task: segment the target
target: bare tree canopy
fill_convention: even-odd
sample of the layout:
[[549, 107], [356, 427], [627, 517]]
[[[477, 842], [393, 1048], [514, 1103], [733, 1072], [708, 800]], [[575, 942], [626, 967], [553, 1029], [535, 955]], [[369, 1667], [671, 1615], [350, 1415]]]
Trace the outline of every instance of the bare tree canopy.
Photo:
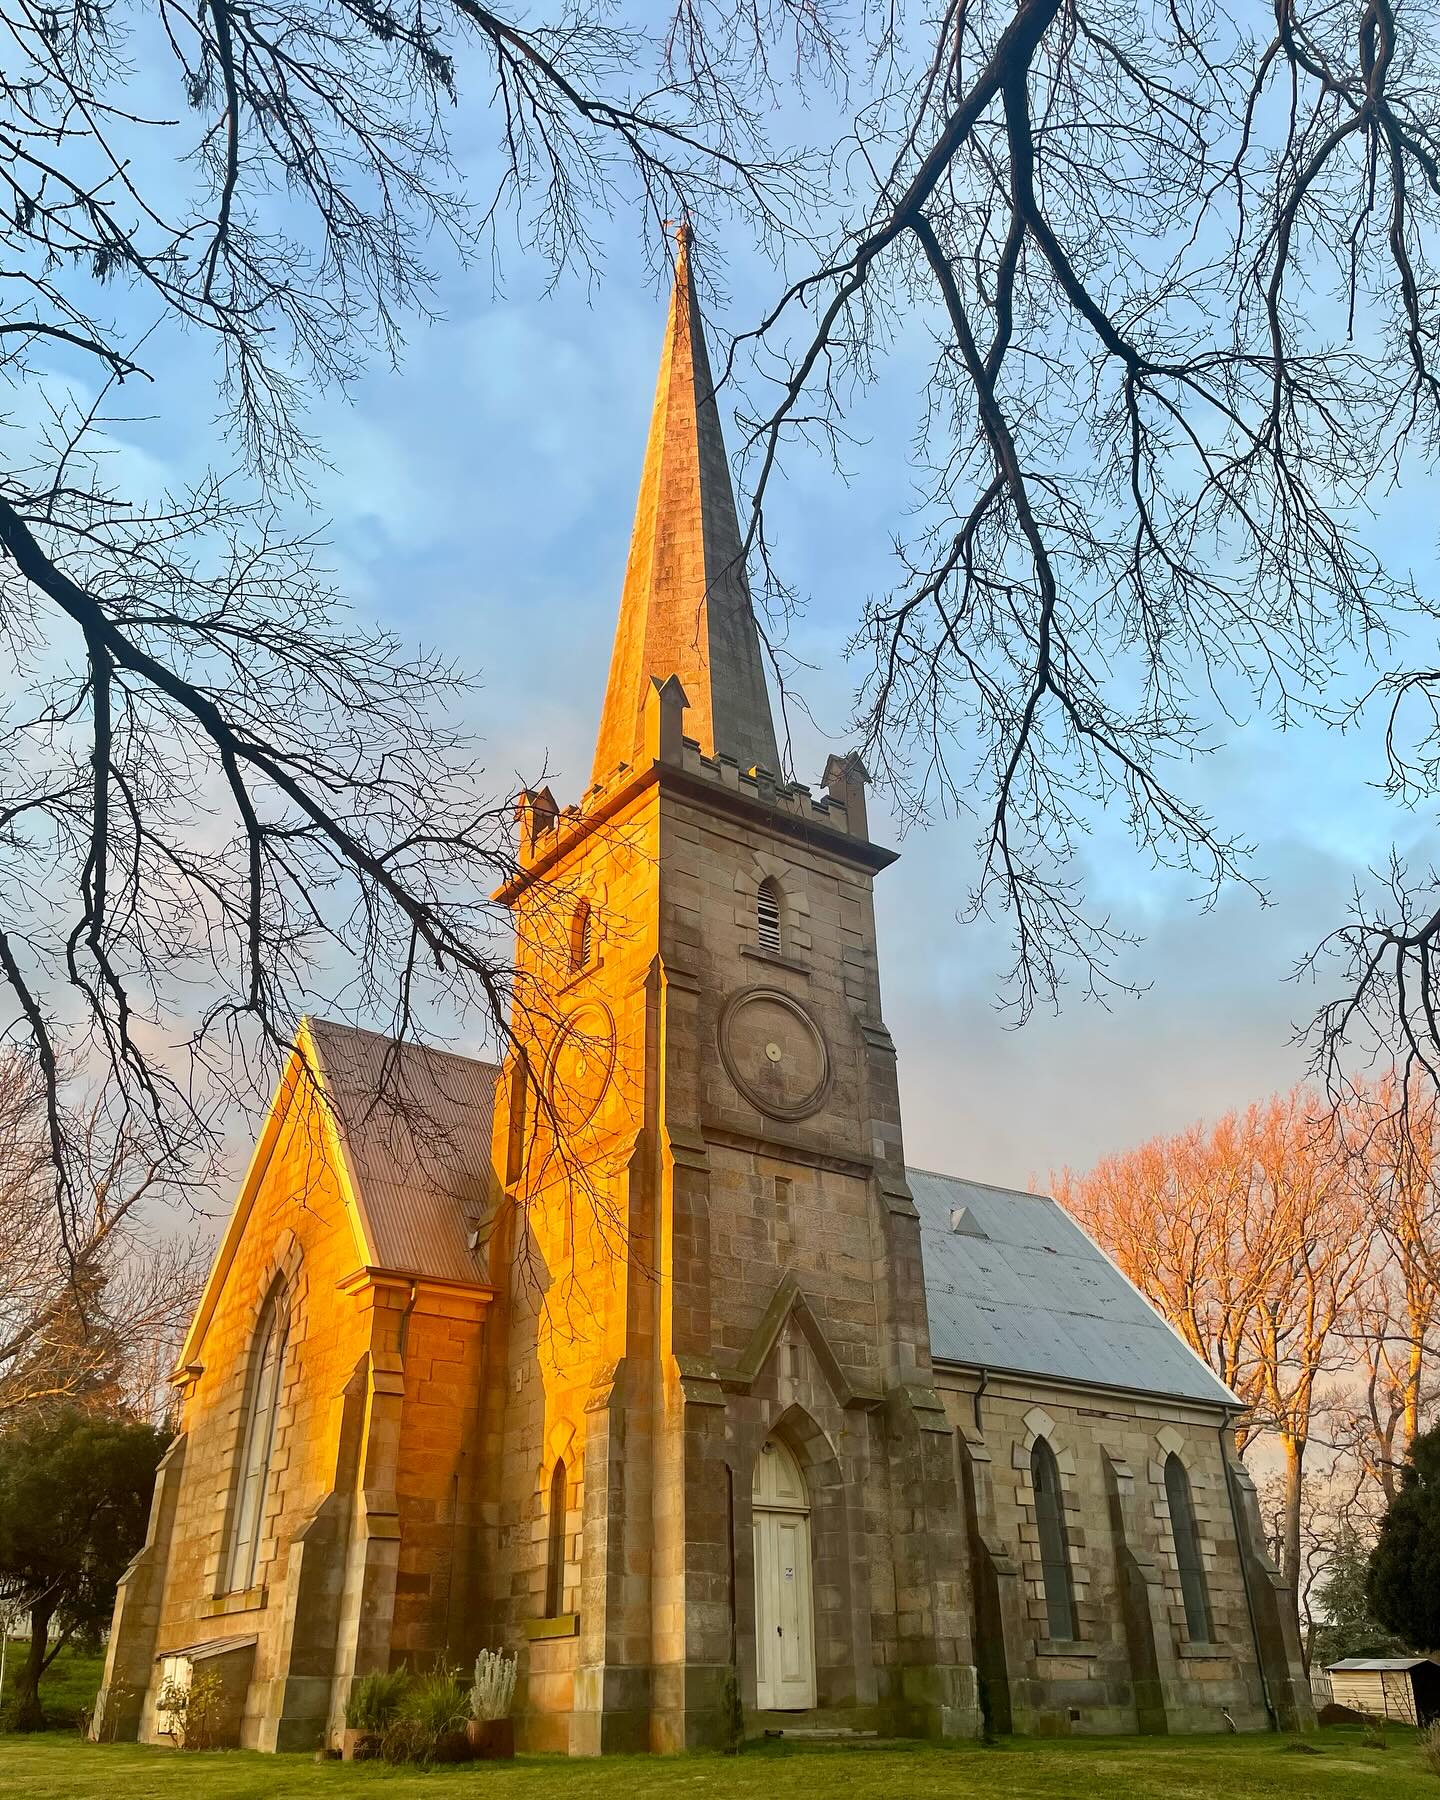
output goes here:
[[112, 1126], [101, 1103], [61, 1122], [74, 1180], [64, 1191], [58, 1212], [43, 1076], [33, 1060], [0, 1050], [0, 1426], [64, 1405], [97, 1408], [159, 1423], [170, 1409], [169, 1380], [183, 1331], [198, 1299], [209, 1258], [205, 1243], [157, 1233], [146, 1209], [161, 1183], [173, 1191], [178, 1172], [170, 1155]]
[[[1434, 234], [1440, 205], [1440, 20], [1431, 2], [1279, 0], [1265, 19], [1198, 0], [963, 0], [914, 11], [687, 1], [655, 14], [569, 0], [533, 19], [453, 0], [398, 11], [353, 0], [0, 4], [0, 361], [12, 398], [0, 493], [0, 623], [16, 674], [0, 724], [0, 978], [48, 1088], [53, 1160], [66, 1173], [60, 1072], [68, 1055], [101, 1060], [115, 1096], [176, 1152], [194, 1141], [197, 1114], [272, 1069], [305, 1003], [412, 1033], [433, 1005], [503, 1017], [507, 946], [487, 896], [509, 865], [503, 811], [450, 722], [461, 672], [345, 617], [292, 502], [308, 467], [306, 396], [399, 346], [407, 317], [424, 314], [432, 255], [493, 251], [516, 219], [520, 254], [595, 273], [606, 216], [638, 207], [658, 256], [667, 218], [739, 219], [794, 277], [729, 361], [747, 396], [750, 539], [778, 625], [793, 597], [768, 565], [767, 510], [779, 466], [798, 438], [843, 452], [848, 409], [900, 331], [933, 330], [934, 364], [918, 404], [918, 524], [900, 544], [901, 581], [859, 620], [857, 728], [904, 811], [978, 810], [982, 869], [972, 904], [1008, 912], [1015, 928], [1011, 994], [1021, 1016], [1071, 978], [1104, 993], [1126, 925], [1090, 908], [1075, 855], [1097, 808], [1123, 816], [1142, 854], [1192, 874], [1202, 896], [1249, 875], [1242, 841], [1187, 796], [1182, 768], [1229, 718], [1343, 714], [1331, 678], [1372, 656], [1396, 790], [1427, 800], [1435, 788], [1437, 674], [1391, 653], [1392, 633], [1433, 628], [1433, 607], [1365, 536], [1365, 496], [1436, 445]], [[1335, 1059], [1368, 1028], [1427, 1068], [1437, 1052], [1430, 944], [1440, 929], [1432, 877], [1400, 871], [1328, 944], [1339, 998], [1320, 1020], [1319, 1052]], [[218, 472], [168, 496], [140, 492], [107, 463], [104, 421], [121, 397], [164, 408], [165, 351], [178, 337], [214, 347]], [[466, 193], [446, 139], [454, 108], [485, 109], [501, 151], [495, 187]], [[778, 105], [824, 100], [816, 119], [849, 121], [818, 159], [766, 143]], [[112, 303], [121, 285], [152, 323], [122, 333]]]
[[1440, 1128], [1433, 1103], [1402, 1108], [1391, 1084], [1354, 1085], [1341, 1108], [1302, 1088], [1104, 1159], [1081, 1177], [1066, 1171], [1054, 1192], [1117, 1261], [1126, 1274], [1237, 1395], [1244, 1408], [1236, 1436], [1246, 1454], [1257, 1443], [1279, 1453], [1266, 1501], [1276, 1553], [1298, 1606], [1305, 1608], [1339, 1546], [1365, 1531], [1397, 1489], [1407, 1447], [1434, 1417], [1440, 1349], [1440, 1183], [1436, 1183]]
[[[873, 761], [914, 815], [976, 810], [982, 868], [973, 906], [1008, 909], [1014, 925], [1013, 999], [1021, 1016], [1070, 976], [1106, 992], [1122, 931], [1076, 885], [1076, 852], [1101, 807], [1124, 818], [1144, 855], [1194, 874], [1202, 896], [1248, 873], [1243, 843], [1186, 797], [1183, 766], [1240, 715], [1341, 714], [1331, 677], [1388, 649], [1388, 634], [1410, 613], [1428, 636], [1433, 609], [1364, 535], [1364, 495], [1434, 449], [1437, 395], [1434, 248], [1440, 208], [1440, 23], [1432, 6], [1278, 0], [1269, 16], [1199, 0], [961, 0], [938, 11], [928, 43], [901, 36], [858, 116], [846, 169], [867, 171], [872, 185], [820, 263], [789, 286], [752, 342], [776, 386], [750, 423], [757, 547], [776, 461], [797, 436], [843, 444], [846, 407], [918, 307], [934, 322], [936, 353], [917, 423], [921, 523], [900, 546], [901, 584], [871, 602], [858, 629], [859, 717]], [[1429, 924], [1402, 907], [1399, 936], [1372, 904], [1333, 942], [1355, 1001], [1429, 1060]], [[1418, 715], [1418, 754], [1394, 737], [1395, 779], [1434, 793], [1433, 673], [1382, 678], [1372, 698]], [[1321, 1021], [1322, 1055], [1361, 1023], [1342, 1008]]]
[[[0, 372], [10, 392], [10, 429], [0, 481], [0, 629], [12, 669], [0, 723], [0, 974], [10, 1001], [3, 1025], [32, 1051], [47, 1090], [53, 1158], [63, 1190], [81, 1179], [67, 1159], [62, 1069], [77, 1060], [108, 1078], [111, 1104], [135, 1115], [179, 1166], [206, 1138], [214, 1106], [272, 1076], [304, 1004], [412, 1031], [427, 1002], [503, 1020], [508, 969], [502, 919], [487, 897], [509, 867], [504, 797], [486, 793], [473, 749], [447, 722], [464, 680], [452, 666], [346, 617], [308, 534], [290, 525], [316, 448], [305, 436], [308, 392], [353, 377], [374, 345], [396, 353], [405, 319], [425, 308], [427, 245], [471, 255], [507, 206], [519, 213], [526, 248], [560, 268], [594, 263], [596, 226], [620, 188], [657, 218], [714, 205], [779, 226], [801, 176], [764, 158], [753, 135], [767, 43], [788, 24], [783, 7], [738, 45], [698, 44], [694, 63], [649, 44], [654, 82], [639, 83], [644, 37], [582, 0], [529, 27], [464, 0], [399, 12], [350, 0], [283, 0], [255, 8], [209, 0], [194, 10], [140, 0], [40, 8], [0, 4]], [[218, 415], [216, 453], [232, 470], [158, 497], [115, 478], [104, 424], [122, 397], [165, 407], [166, 357], [181, 336], [212, 345]], [[458, 192], [445, 135], [462, 54], [501, 139], [501, 180], [488, 199]], [[124, 336], [111, 315], [120, 288], [150, 327]], [[814, 36], [800, 8], [788, 22], [807, 56]]]

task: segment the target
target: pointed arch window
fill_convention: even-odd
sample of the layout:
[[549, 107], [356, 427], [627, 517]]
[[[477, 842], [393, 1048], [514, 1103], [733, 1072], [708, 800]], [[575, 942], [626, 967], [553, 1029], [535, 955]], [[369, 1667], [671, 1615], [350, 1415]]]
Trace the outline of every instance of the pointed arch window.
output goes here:
[[781, 921], [781, 892], [778, 882], [772, 877], [766, 877], [759, 884], [756, 903], [757, 940], [760, 950], [779, 956], [784, 951]]
[[1042, 1437], [1037, 1440], [1031, 1454], [1031, 1474], [1034, 1493], [1048, 1635], [1051, 1639], [1072, 1640], [1078, 1636], [1072, 1572], [1064, 1520], [1058, 1465], [1051, 1445]]
[[566, 1531], [567, 1473], [564, 1458], [557, 1458], [552, 1474], [549, 1488], [545, 1607], [544, 1616], [550, 1618], [560, 1617], [563, 1610], [566, 1554]]
[[1164, 1480], [1183, 1598], [1187, 1635], [1191, 1642], [1206, 1643], [1213, 1641], [1210, 1604], [1191, 1486], [1187, 1470], [1177, 1454], [1171, 1452], [1164, 1463]]
[[269, 1488], [289, 1316], [277, 1289], [267, 1301], [257, 1326], [228, 1560], [226, 1586], [228, 1591], [246, 1591], [255, 1585], [265, 1506]]
[[577, 972], [586, 968], [591, 964], [593, 950], [593, 912], [588, 900], [581, 900], [576, 906], [572, 919], [570, 952], [571, 970]]

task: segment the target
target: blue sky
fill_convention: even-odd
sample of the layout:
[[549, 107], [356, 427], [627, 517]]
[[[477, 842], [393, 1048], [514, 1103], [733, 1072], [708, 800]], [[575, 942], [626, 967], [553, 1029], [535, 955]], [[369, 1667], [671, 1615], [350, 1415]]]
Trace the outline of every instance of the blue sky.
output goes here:
[[[1293, 1031], [1314, 1006], [1315, 990], [1290, 980], [1296, 960], [1341, 916], [1353, 876], [1420, 831], [1368, 785], [1379, 772], [1375, 741], [1302, 730], [1282, 737], [1261, 721], [1227, 733], [1214, 755], [1183, 774], [1223, 824], [1256, 842], [1254, 865], [1272, 903], [1237, 889], [1204, 915], [1184, 879], [1154, 873], [1118, 835], [1099, 833], [1085, 871], [1092, 895], [1146, 936], [1125, 967], [1149, 991], [1106, 1009], [1075, 996], [1014, 1031], [996, 1009], [1008, 951], [1004, 924], [958, 922], [973, 867], [970, 825], [964, 819], [905, 836], [900, 863], [878, 881], [882, 979], [888, 1019], [900, 1051], [908, 1153], [915, 1162], [1016, 1185], [1291, 1082], [1304, 1069]], [[528, 295], [519, 281], [504, 300], [460, 276], [442, 285], [446, 319], [416, 340], [400, 375], [376, 372], [345, 407], [323, 408], [323, 430], [337, 469], [322, 486], [347, 587], [357, 603], [482, 670], [473, 713], [497, 785], [550, 766], [557, 795], [576, 798], [588, 771], [649, 412], [665, 307], [617, 230], [610, 271], [599, 294]], [[888, 583], [890, 535], [909, 497], [905, 444], [914, 393], [903, 372], [865, 413], [869, 442], [851, 456], [855, 479], [844, 485], [817, 461], [796, 469], [778, 508], [783, 570], [811, 599], [791, 644], [812, 669], [800, 681], [816, 725], [796, 717], [797, 769], [817, 778], [829, 746], [846, 742], [851, 677], [843, 646], [866, 593]], [[743, 326], [766, 297], [762, 270], [731, 271], [732, 303], [711, 332]], [[1424, 568], [1432, 556], [1430, 525], [1400, 497], [1395, 551]], [[874, 834], [895, 837], [882, 800], [871, 814]]]
[[[660, 347], [666, 297], [649, 281], [635, 220], [622, 218], [606, 233], [602, 282], [565, 281], [548, 293], [545, 271], [510, 253], [501, 295], [486, 268], [466, 273], [437, 256], [439, 322], [414, 332], [402, 368], [374, 367], [350, 396], [321, 395], [313, 419], [332, 465], [314, 488], [341, 585], [355, 607], [480, 673], [470, 715], [497, 793], [547, 768], [562, 802], [577, 797], [589, 767]], [[1310, 728], [1281, 737], [1259, 720], [1223, 732], [1215, 755], [1180, 775], [1226, 828], [1252, 840], [1270, 906], [1239, 889], [1202, 915], [1185, 880], [1156, 872], [1100, 819], [1084, 869], [1092, 898], [1146, 937], [1123, 967], [1147, 992], [1104, 1009], [1079, 997], [1013, 1031], [998, 1010], [999, 978], [1009, 961], [1004, 923], [957, 921], [972, 881], [972, 824], [964, 819], [907, 835], [900, 863], [878, 882], [882, 987], [899, 1052], [909, 1158], [920, 1164], [1016, 1186], [1290, 1083], [1305, 1066], [1293, 1033], [1315, 1006], [1316, 992], [1291, 980], [1295, 962], [1342, 914], [1352, 880], [1386, 856], [1390, 842], [1421, 843], [1427, 821], [1396, 813], [1370, 784], [1382, 774], [1376, 735], [1339, 737]], [[867, 595], [891, 583], [890, 545], [911, 498], [908, 449], [929, 344], [919, 319], [898, 341], [881, 384], [859, 411], [848, 484], [817, 459], [794, 461], [774, 507], [779, 565], [810, 603], [790, 646], [810, 669], [799, 682], [814, 723], [795, 717], [797, 771], [817, 779], [828, 749], [847, 744], [851, 672], [843, 648]], [[177, 347], [144, 405], [154, 419], [115, 427], [145, 475], [192, 472], [213, 449], [212, 405], [195, 348]], [[773, 296], [775, 275], [738, 236], [698, 247], [725, 292], [711, 308], [712, 356], [727, 331], [748, 327]], [[1435, 533], [1428, 493], [1422, 485], [1384, 499], [1376, 523], [1390, 561], [1434, 585]], [[458, 151], [468, 172], [484, 176], [491, 123], [482, 114], [462, 117]], [[894, 838], [882, 797], [872, 807], [872, 833]]]

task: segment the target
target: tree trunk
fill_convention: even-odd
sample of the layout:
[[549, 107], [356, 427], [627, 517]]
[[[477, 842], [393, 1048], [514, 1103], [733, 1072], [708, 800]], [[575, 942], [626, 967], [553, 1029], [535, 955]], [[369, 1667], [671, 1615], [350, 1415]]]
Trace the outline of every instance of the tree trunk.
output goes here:
[[1424, 1357], [1425, 1330], [1429, 1320], [1419, 1321], [1413, 1308], [1409, 1323], [1411, 1339], [1405, 1386], [1403, 1427], [1405, 1442], [1401, 1452], [1402, 1456], [1420, 1431], [1420, 1415]]
[[30, 1614], [31, 1635], [26, 1657], [19, 1670], [11, 1728], [17, 1731], [43, 1730], [44, 1716], [39, 1697], [40, 1679], [47, 1665], [46, 1650], [50, 1623], [54, 1612], [54, 1602], [45, 1601], [32, 1608]]
[[1281, 1570], [1289, 1590], [1289, 1601], [1298, 1632], [1300, 1628], [1299, 1596], [1300, 1592], [1301, 1526], [1305, 1440], [1287, 1435], [1283, 1439], [1285, 1462], [1284, 1493], [1284, 1515], [1282, 1523], [1281, 1556]]

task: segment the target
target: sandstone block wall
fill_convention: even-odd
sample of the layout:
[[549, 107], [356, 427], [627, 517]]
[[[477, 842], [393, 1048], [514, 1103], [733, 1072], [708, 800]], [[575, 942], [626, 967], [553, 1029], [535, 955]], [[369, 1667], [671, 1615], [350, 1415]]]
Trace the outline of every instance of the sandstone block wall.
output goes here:
[[[242, 1744], [260, 1749], [273, 1746], [289, 1660], [284, 1600], [293, 1538], [334, 1482], [345, 1386], [368, 1349], [364, 1323], [335, 1287], [359, 1260], [333, 1163], [313, 1108], [296, 1107], [280, 1130], [200, 1350], [200, 1366], [186, 1389], [181, 1427], [186, 1441], [183, 1474], [176, 1499], [165, 1583], [156, 1628], [156, 1655], [226, 1635], [257, 1634], [253, 1677], [241, 1731]], [[256, 1345], [256, 1326], [267, 1298], [277, 1286], [284, 1293], [289, 1322], [255, 1585], [243, 1593], [227, 1592], [226, 1562]], [[153, 1704], [146, 1703], [141, 1736], [153, 1737]]]
[[[946, 1371], [940, 1376], [947, 1414], [963, 1443], [982, 1446], [991, 1498], [982, 1525], [1013, 1561], [1014, 1624], [1007, 1677], [1016, 1728], [1051, 1733], [1224, 1730], [1227, 1710], [1241, 1729], [1262, 1729], [1267, 1719], [1215, 1414], [1160, 1402], [1073, 1393], [1056, 1386], [997, 1378], [976, 1400], [977, 1378]], [[1031, 1451], [1038, 1435], [1048, 1438], [1059, 1466], [1078, 1624], [1077, 1639], [1059, 1643], [1049, 1639], [1030, 1469]], [[1190, 1643], [1164, 1481], [1164, 1459], [1173, 1449], [1190, 1476], [1213, 1622], [1213, 1643]], [[1133, 1617], [1127, 1622], [1123, 1585], [1126, 1554], [1138, 1555], [1155, 1587], [1159, 1698], [1150, 1695]]]

